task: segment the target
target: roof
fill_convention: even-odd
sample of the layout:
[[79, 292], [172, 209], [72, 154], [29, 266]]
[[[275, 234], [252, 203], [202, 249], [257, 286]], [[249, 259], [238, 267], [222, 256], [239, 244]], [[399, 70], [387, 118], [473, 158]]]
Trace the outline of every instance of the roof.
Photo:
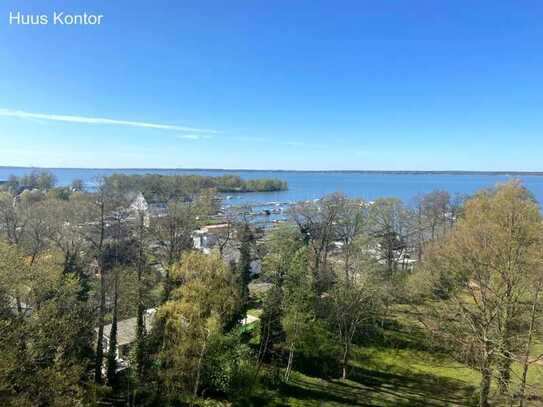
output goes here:
[[202, 228], [202, 229], [206, 229], [209, 231], [219, 230], [226, 229], [230, 226], [228, 223], [224, 223], [222, 224], [217, 224], [207, 225]]
[[199, 229], [192, 232], [193, 235], [197, 235], [214, 234], [221, 232], [226, 231], [232, 226], [224, 222], [224, 224], [216, 224], [204, 226]]
[[[136, 341], [137, 335], [137, 317], [127, 319], [123, 320], [117, 322], [117, 346], [127, 345]], [[146, 310], [144, 316], [144, 321], [146, 330], [149, 331], [152, 327], [152, 325], [156, 311], [156, 309], [152, 308]], [[109, 339], [111, 330], [112, 323], [104, 326], [104, 336]], [[99, 330], [96, 327], [95, 331]]]

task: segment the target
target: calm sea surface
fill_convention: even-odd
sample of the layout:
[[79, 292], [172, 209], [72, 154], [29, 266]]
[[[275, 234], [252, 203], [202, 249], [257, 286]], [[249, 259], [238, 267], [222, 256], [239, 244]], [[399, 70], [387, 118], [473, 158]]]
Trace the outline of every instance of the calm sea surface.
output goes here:
[[[97, 177], [114, 173], [141, 174], [151, 173], [158, 174], [192, 174], [214, 176], [228, 174], [235, 174], [245, 179], [268, 178], [277, 178], [288, 182], [289, 191], [262, 193], [231, 194], [229, 201], [231, 204], [279, 202], [289, 202], [315, 199], [332, 192], [342, 192], [349, 196], [373, 200], [379, 197], [398, 197], [408, 204], [412, 203], [417, 196], [437, 189], [446, 190], [452, 195], [459, 194], [470, 194], [481, 188], [493, 186], [514, 178], [521, 179], [524, 185], [533, 193], [540, 203], [543, 203], [543, 176], [471, 175], [413, 174], [360, 173], [354, 172], [300, 172], [278, 171], [228, 171], [206, 170], [179, 170], [127, 169], [108, 170], [104, 169], [50, 169], [56, 176], [59, 185], [69, 185], [73, 179], [82, 179], [88, 187], [92, 187]], [[0, 167], [0, 180], [6, 180], [10, 174], [22, 175], [32, 170], [25, 168]]]

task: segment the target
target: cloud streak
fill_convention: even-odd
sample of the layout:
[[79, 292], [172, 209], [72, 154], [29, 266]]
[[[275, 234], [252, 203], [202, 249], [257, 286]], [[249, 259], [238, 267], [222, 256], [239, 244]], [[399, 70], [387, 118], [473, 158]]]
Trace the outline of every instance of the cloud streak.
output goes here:
[[176, 138], [182, 139], [197, 140], [208, 139], [212, 138], [212, 136], [208, 134], [182, 134], [180, 135], [176, 135]]
[[0, 109], [0, 117], [9, 117], [32, 120], [42, 120], [69, 123], [96, 125], [120, 126], [142, 128], [164, 130], [168, 130], [178, 132], [189, 132], [191, 133], [180, 138], [193, 139], [205, 138], [203, 135], [218, 134], [219, 131], [209, 129], [205, 129], [182, 126], [149, 122], [122, 120], [107, 118], [69, 115], [62, 115], [39, 113], [33, 113], [24, 111], [9, 109]]

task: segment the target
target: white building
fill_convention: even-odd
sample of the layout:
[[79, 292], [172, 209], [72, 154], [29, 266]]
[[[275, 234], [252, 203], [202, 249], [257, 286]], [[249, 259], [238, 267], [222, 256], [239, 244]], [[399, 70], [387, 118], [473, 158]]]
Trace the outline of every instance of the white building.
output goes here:
[[147, 212], [149, 209], [149, 205], [144, 196], [141, 192], [138, 192], [135, 197], [132, 201], [128, 208], [129, 212], [137, 213], [138, 212]]
[[205, 253], [209, 253], [210, 249], [217, 245], [221, 237], [225, 239], [233, 237], [227, 235], [232, 232], [230, 224], [224, 224], [209, 225], [197, 230], [193, 231], [192, 236], [193, 242], [193, 246], [195, 249], [203, 251]]

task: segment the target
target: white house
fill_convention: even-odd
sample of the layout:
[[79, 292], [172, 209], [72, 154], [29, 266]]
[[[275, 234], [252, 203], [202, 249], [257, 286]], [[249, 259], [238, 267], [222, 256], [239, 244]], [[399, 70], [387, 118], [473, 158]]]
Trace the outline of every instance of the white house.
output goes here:
[[138, 212], [147, 212], [149, 209], [149, 205], [145, 198], [141, 192], [138, 192], [135, 197], [130, 204], [128, 208], [129, 212], [137, 213]]
[[193, 245], [195, 249], [203, 251], [204, 253], [208, 253], [219, 241], [219, 237], [224, 236], [225, 239], [228, 233], [232, 233], [231, 229], [231, 225], [225, 223], [223, 224], [209, 225], [197, 230], [193, 231], [192, 236], [193, 241]]

